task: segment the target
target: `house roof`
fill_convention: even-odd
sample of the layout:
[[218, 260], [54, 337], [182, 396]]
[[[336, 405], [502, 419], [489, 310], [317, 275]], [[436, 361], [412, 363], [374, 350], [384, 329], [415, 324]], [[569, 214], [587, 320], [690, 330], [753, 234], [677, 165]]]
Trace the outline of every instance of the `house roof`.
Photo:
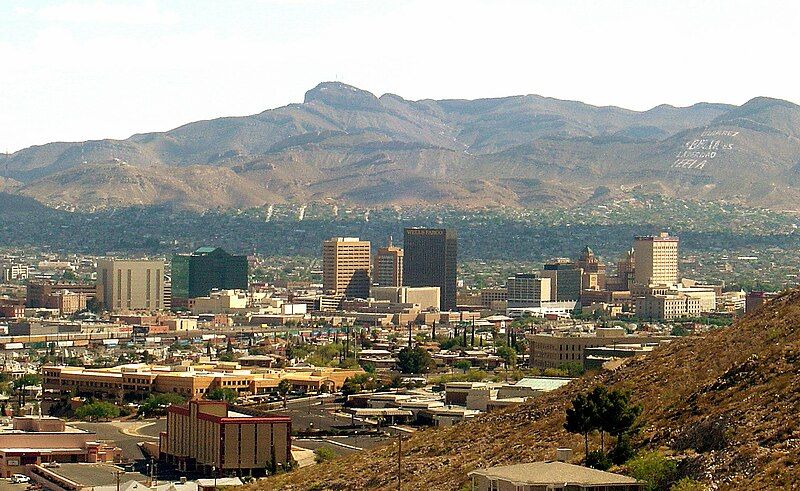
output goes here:
[[638, 484], [637, 480], [626, 476], [557, 461], [536, 462], [494, 467], [470, 472], [470, 476], [477, 475], [492, 479], [500, 479], [518, 484], [533, 485], [567, 484], [576, 485], [613, 485]]
[[224, 486], [240, 486], [244, 483], [237, 477], [221, 477], [216, 479], [210, 478], [198, 479], [197, 481], [198, 485], [203, 487]]

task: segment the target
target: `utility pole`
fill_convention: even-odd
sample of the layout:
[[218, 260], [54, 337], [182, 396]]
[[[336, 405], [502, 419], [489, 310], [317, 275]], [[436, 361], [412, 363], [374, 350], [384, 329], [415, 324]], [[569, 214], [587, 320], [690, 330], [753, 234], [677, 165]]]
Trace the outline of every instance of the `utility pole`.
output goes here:
[[397, 491], [401, 491], [402, 467], [402, 433], [398, 431], [398, 457], [397, 480]]
[[116, 491], [120, 491], [120, 485], [121, 475], [125, 473], [121, 470], [117, 470], [115, 474], [116, 474]]

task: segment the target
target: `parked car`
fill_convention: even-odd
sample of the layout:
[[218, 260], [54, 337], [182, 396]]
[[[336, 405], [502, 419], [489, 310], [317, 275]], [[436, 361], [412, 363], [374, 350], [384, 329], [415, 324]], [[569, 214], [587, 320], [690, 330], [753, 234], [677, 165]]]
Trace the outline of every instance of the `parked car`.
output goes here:
[[10, 482], [15, 484], [28, 483], [31, 481], [30, 477], [20, 474], [13, 474], [10, 479]]

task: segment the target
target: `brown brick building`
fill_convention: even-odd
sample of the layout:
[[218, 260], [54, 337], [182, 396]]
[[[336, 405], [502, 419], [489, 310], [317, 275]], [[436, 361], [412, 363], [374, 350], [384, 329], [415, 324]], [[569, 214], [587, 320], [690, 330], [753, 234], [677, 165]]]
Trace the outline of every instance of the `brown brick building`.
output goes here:
[[159, 451], [161, 460], [183, 471], [195, 471], [208, 476], [248, 475], [263, 476], [280, 467], [286, 468], [291, 459], [291, 419], [287, 417], [255, 417], [231, 411], [225, 402], [193, 400], [186, 406], [172, 406], [168, 408], [166, 432], [160, 434]]

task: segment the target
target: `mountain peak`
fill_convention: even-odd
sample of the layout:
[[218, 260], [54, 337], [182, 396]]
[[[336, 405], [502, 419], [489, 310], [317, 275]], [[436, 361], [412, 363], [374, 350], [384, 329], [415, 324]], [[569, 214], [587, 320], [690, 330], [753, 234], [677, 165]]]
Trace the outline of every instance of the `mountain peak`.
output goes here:
[[773, 107], [784, 107], [794, 109], [800, 109], [800, 107], [796, 104], [786, 100], [762, 96], [758, 96], [749, 100], [739, 108], [743, 110], [761, 110]]
[[382, 106], [378, 98], [372, 93], [344, 83], [338, 82], [323, 82], [305, 93], [304, 103], [311, 103], [316, 102], [341, 109], [356, 110], [381, 110]]

